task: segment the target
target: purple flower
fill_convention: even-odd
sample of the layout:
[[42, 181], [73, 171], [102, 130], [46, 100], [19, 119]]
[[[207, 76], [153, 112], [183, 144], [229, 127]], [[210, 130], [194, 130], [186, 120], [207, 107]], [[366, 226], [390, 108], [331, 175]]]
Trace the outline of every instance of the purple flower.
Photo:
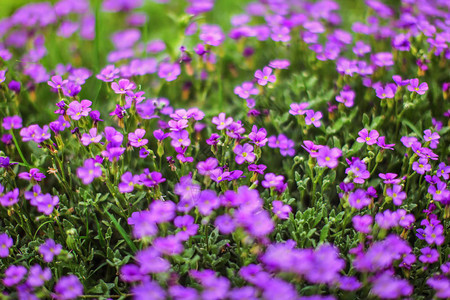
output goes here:
[[217, 125], [217, 130], [222, 130], [226, 128], [232, 124], [233, 122], [233, 118], [231, 117], [226, 118], [226, 117], [225, 113], [221, 113], [217, 116], [212, 118], [212, 123], [216, 125]]
[[395, 146], [395, 144], [386, 144], [385, 141], [385, 136], [382, 136], [378, 138], [377, 143], [377, 144], [380, 148], [385, 149], [394, 150], [393, 146]]
[[352, 162], [347, 159], [347, 162], [351, 165], [345, 171], [353, 181], [355, 183], [362, 184], [366, 181], [364, 180], [367, 179], [370, 177], [370, 173], [367, 169], [366, 165], [364, 162], [357, 158], [352, 158]]
[[310, 125], [312, 124], [316, 127], [320, 127], [321, 125], [320, 119], [322, 118], [322, 114], [320, 111], [316, 112], [315, 112], [312, 110], [307, 110], [306, 113], [305, 121], [306, 125]]
[[442, 175], [443, 179], [448, 180], [450, 176], [449, 177], [450, 170], [450, 166], [446, 166], [444, 162], [442, 162], [438, 165], [438, 169], [436, 173], [437, 176], [440, 177], [441, 177]]
[[385, 229], [389, 229], [398, 225], [398, 214], [395, 212], [393, 212], [388, 209], [383, 212], [377, 213], [375, 217], [376, 222], [381, 228]]
[[440, 135], [436, 132], [434, 132], [432, 133], [430, 129], [428, 129], [424, 131], [424, 139], [426, 142], [430, 142], [430, 148], [435, 149], [436, 149], [438, 144], [439, 144]]
[[210, 190], [203, 190], [205, 191], [201, 191], [198, 197], [197, 201], [197, 205], [199, 212], [203, 215], [209, 215], [211, 214], [213, 210], [217, 209], [220, 205], [220, 203], [219, 199], [214, 191]]
[[144, 136], [146, 132], [144, 129], [136, 129], [134, 133], [129, 133], [128, 135], [128, 139], [131, 146], [136, 147], [141, 147], [147, 144], [148, 143], [148, 139], [143, 139]]
[[318, 165], [321, 167], [336, 168], [338, 165], [338, 158], [342, 156], [342, 152], [341, 150], [337, 148], [333, 148], [331, 149], [327, 146], [323, 146], [318, 150], [317, 161]]
[[12, 286], [18, 284], [23, 278], [27, 272], [27, 269], [23, 266], [10, 265], [5, 271], [5, 277], [3, 280], [3, 284], [6, 286]]
[[392, 78], [397, 85], [398, 86], [404, 86], [408, 85], [410, 80], [408, 79], [403, 80], [401, 76], [399, 75], [393, 75]]
[[81, 86], [73, 82], [70, 81], [64, 85], [62, 91], [63, 89], [63, 94], [67, 97], [74, 97], [78, 95], [78, 94], [81, 90]]
[[425, 172], [429, 172], [431, 170], [431, 166], [432, 165], [428, 164], [428, 159], [426, 158], [419, 158], [419, 159], [418, 163], [417, 161], [413, 162], [412, 167], [412, 169], [418, 173], [419, 174], [425, 174]]
[[60, 278], [58, 282], [56, 284], [54, 289], [56, 294], [56, 299], [66, 300], [71, 299], [75, 299], [82, 295], [83, 293], [83, 286], [76, 275], [68, 275], [68, 276], [64, 276]]
[[119, 78], [120, 69], [114, 67], [116, 66], [113, 65], [108, 65], [103, 69], [101, 70], [100, 74], [96, 75], [97, 79], [101, 80], [105, 82], [111, 82], [115, 79]]
[[87, 146], [92, 143], [98, 143], [101, 141], [102, 137], [102, 135], [101, 134], [97, 134], [97, 128], [94, 127], [89, 130], [89, 134], [85, 133], [83, 133], [83, 134], [80, 140], [81, 140], [81, 143], [85, 146]]
[[247, 143], [246, 142], [243, 146], [241, 145], [236, 145], [236, 146], [233, 150], [233, 151], [236, 155], [235, 160], [237, 164], [241, 164], [245, 162], [246, 161], [250, 163], [251, 163], [255, 160], [256, 156], [253, 152], [253, 146]]
[[428, 84], [425, 82], [424, 82], [419, 85], [419, 79], [415, 78], [416, 79], [411, 79], [409, 84], [407, 87], [407, 88], [409, 91], [418, 93], [419, 95], [423, 95], [428, 89]]
[[32, 140], [37, 143], [41, 143], [46, 140], [50, 139], [51, 135], [49, 131], [49, 126], [45, 125], [41, 129], [37, 124], [33, 124], [28, 127], [25, 127], [20, 130], [20, 134], [24, 142], [30, 141]]
[[309, 153], [311, 157], [316, 158], [318, 155], [318, 150], [324, 146], [320, 145], [315, 145], [312, 141], [306, 140], [303, 141], [304, 145], [302, 145], [302, 149], [303, 148]]
[[305, 110], [309, 105], [309, 103], [308, 102], [304, 102], [302, 103], [292, 103], [290, 106], [290, 108], [289, 113], [292, 115], [303, 115], [305, 114], [307, 110]]
[[22, 118], [16, 115], [12, 116], [8, 116], [3, 119], [2, 125], [5, 130], [15, 129], [19, 129], [22, 128]]
[[[220, 26], [216, 25], [207, 24], [203, 24], [200, 29], [200, 33], [199, 37], [205, 44], [213, 46], [219, 46], [225, 40], [225, 36]], [[209, 1], [199, 1], [201, 2], [208, 3], [209, 5]], [[190, 1], [193, 2], [199, 2], [197, 1]]]
[[273, 201], [272, 204], [272, 211], [278, 218], [283, 219], [288, 219], [289, 217], [290, 212], [291, 214], [292, 208], [288, 205], [284, 205], [282, 201]]
[[349, 194], [348, 199], [350, 206], [351, 206], [359, 210], [369, 205], [371, 201], [371, 199], [366, 195], [366, 191], [362, 189], [357, 189], [356, 191]]
[[187, 130], [183, 130], [179, 131], [175, 131], [170, 133], [170, 137], [172, 138], [171, 144], [174, 148], [183, 147], [187, 147], [190, 145], [191, 141], [189, 138], [189, 134]]
[[115, 82], [111, 83], [111, 87], [113, 91], [117, 94], [125, 94], [129, 91], [134, 90], [136, 87], [135, 83], [132, 82], [127, 79], [120, 79], [118, 83]]
[[9, 255], [9, 249], [13, 244], [13, 239], [6, 234], [7, 233], [4, 233], [0, 234], [0, 257], [8, 257]]
[[134, 299], [137, 300], [153, 299], [154, 300], [162, 300], [167, 299], [165, 290], [156, 282], [145, 279], [141, 284], [134, 286], [131, 290], [133, 294]]
[[224, 234], [228, 234], [232, 233], [235, 229], [236, 226], [234, 221], [232, 217], [230, 215], [226, 214], [225, 214], [217, 217], [214, 224], [218, 229], [220, 233]]
[[401, 180], [399, 179], [395, 179], [398, 175], [394, 173], [389, 173], [383, 174], [385, 173], [379, 173], [379, 177], [385, 181], [382, 181], [386, 184], [396, 184], [400, 183]]
[[257, 164], [252, 164], [248, 166], [248, 169], [249, 171], [258, 173], [262, 175], [264, 174], [265, 169], [267, 169], [267, 166], [263, 164], [255, 165]]
[[123, 193], [129, 193], [133, 191], [134, 189], [134, 185], [136, 184], [140, 184], [140, 177], [139, 175], [135, 175], [133, 176], [131, 172], [128, 171], [121, 176], [121, 181], [118, 186], [120, 192]]
[[398, 220], [398, 224], [404, 228], [409, 229], [410, 229], [412, 224], [415, 222], [415, 218], [414, 215], [406, 213], [406, 210], [402, 209], [400, 209], [396, 211]]
[[68, 80], [63, 80], [61, 76], [57, 75], [51, 77], [51, 81], [49, 81], [47, 82], [49, 86], [57, 90], [62, 89], [68, 82]]
[[8, 192], [2, 196], [0, 196], [0, 204], [4, 207], [12, 206], [13, 205], [19, 202], [19, 190], [20, 189], [16, 188], [13, 190]]
[[270, 188], [274, 187], [276, 188], [280, 186], [284, 185], [284, 176], [282, 175], [277, 175], [273, 173], [266, 173], [264, 179], [261, 183], [264, 188]]
[[422, 254], [419, 258], [420, 261], [424, 263], [430, 263], [430, 264], [435, 262], [438, 261], [439, 257], [439, 252], [435, 249], [431, 249], [430, 247], [426, 247], [421, 249], [420, 250]]
[[340, 103], [342, 103], [347, 107], [351, 107], [354, 105], [355, 93], [354, 91], [349, 88], [351, 87], [346, 86], [340, 93], [340, 94], [335, 97], [336, 101]]
[[33, 202], [37, 208], [38, 211], [43, 213], [46, 215], [51, 215], [55, 206], [59, 203], [59, 197], [57, 196], [52, 196], [49, 194], [41, 194], [37, 196], [36, 197]]
[[217, 165], [218, 167], [218, 162], [216, 158], [212, 157], [210, 157], [204, 161], [200, 161], [197, 165], [197, 169], [199, 174], [206, 176], [208, 176], [212, 170], [216, 169]]
[[446, 189], [446, 183], [441, 181], [440, 181], [435, 185], [431, 184], [428, 189], [428, 193], [432, 195], [434, 200], [439, 202], [448, 198], [450, 194], [450, 191]]
[[180, 240], [175, 236], [174, 235], [170, 235], [166, 237], [160, 237], [156, 238], [153, 242], [153, 246], [157, 251], [161, 253], [169, 256], [178, 254], [182, 253], [184, 249], [182, 244]]
[[413, 290], [412, 286], [408, 282], [408, 281], [403, 279], [399, 279], [389, 274], [389, 272], [385, 272], [380, 276], [373, 281], [371, 292], [377, 296], [383, 299], [394, 299], [409, 296], [412, 294]]
[[406, 197], [406, 192], [402, 191], [402, 187], [399, 185], [395, 184], [392, 188], [387, 188], [386, 191], [386, 195], [392, 198], [394, 204], [398, 206], [402, 204], [403, 201]]
[[90, 106], [92, 105], [92, 102], [88, 100], [83, 100], [80, 102], [76, 101], [72, 101], [69, 105], [69, 106], [67, 110], [67, 115], [72, 116], [70, 117], [74, 120], [78, 120], [82, 117], [88, 116], [91, 110]]
[[43, 269], [42, 267], [36, 264], [31, 267], [30, 268], [28, 277], [27, 282], [27, 284], [33, 287], [40, 287], [44, 285], [44, 283], [52, 278], [51, 270], [47, 267]]
[[197, 232], [199, 227], [199, 225], [194, 223], [194, 221], [195, 221], [193, 217], [189, 215], [185, 215], [183, 216], [177, 216], [174, 220], [173, 224], [174, 223], [175, 227], [180, 228], [181, 228], [181, 231], [177, 232], [176, 235], [180, 240], [184, 241], [188, 240], [190, 236], [194, 236]]
[[166, 179], [162, 177], [162, 174], [156, 171], [151, 172], [147, 169], [144, 169], [143, 173], [141, 174], [140, 175], [140, 180], [142, 184], [150, 188], [152, 188], [156, 187], [161, 183], [165, 182], [167, 180]]
[[362, 143], [367, 143], [367, 145], [372, 145], [376, 143], [379, 136], [379, 133], [375, 130], [371, 130], [369, 133], [367, 129], [364, 129], [358, 132], [359, 136], [356, 140], [357, 142]]
[[161, 257], [161, 252], [156, 250], [156, 249], [151, 247], [140, 251], [136, 253], [136, 260], [140, 266], [139, 272], [143, 274], [154, 273], [163, 273], [168, 271], [170, 267], [170, 263], [165, 259]]
[[161, 63], [159, 66], [158, 75], [160, 78], [164, 78], [167, 81], [172, 81], [176, 79], [181, 73], [181, 69], [179, 64], [177, 63], [172, 64], [170, 63]]
[[234, 92], [235, 94], [244, 99], [248, 99], [251, 95], [258, 95], [259, 92], [252, 82], [245, 82], [240, 86], [235, 87]]
[[362, 41], [357, 41], [355, 44], [354, 48], [353, 46], [353, 51], [357, 56], [362, 57], [366, 54], [369, 53], [370, 53], [371, 49], [370, 45], [366, 44]]
[[267, 85], [268, 82], [274, 83], [276, 80], [276, 76], [272, 74], [272, 69], [269, 67], [264, 67], [262, 71], [261, 70], [257, 70], [254, 75], [257, 80], [259, 85], [263, 86]]
[[382, 86], [378, 86], [375, 90], [376, 90], [376, 96], [381, 99], [389, 98], [390, 99], [394, 98], [397, 88], [395, 84], [388, 84], [383, 88]]
[[446, 276], [442, 275], [440, 276], [436, 276], [432, 277], [427, 280], [427, 284], [437, 291], [436, 292], [435, 296], [439, 298], [445, 299], [446, 298], [450, 298], [450, 281]]
[[379, 52], [381, 53], [376, 53], [372, 55], [372, 60], [375, 65], [379, 67], [389, 66], [393, 66], [394, 65], [393, 54], [389, 52]]
[[83, 184], [87, 185], [91, 183], [94, 179], [102, 176], [102, 170], [100, 166], [98, 164], [93, 158], [89, 158], [84, 161], [83, 167], [79, 167], [77, 170], [77, 176], [82, 180]]
[[153, 215], [148, 211], [142, 211], [140, 212], [133, 212], [130, 218], [128, 218], [128, 225], [132, 225], [134, 237], [139, 239], [144, 237], [148, 237], [156, 235], [158, 231], [158, 228], [156, 224], [153, 219]]
[[357, 215], [352, 218], [353, 226], [354, 227], [356, 231], [368, 234], [371, 232], [371, 226], [373, 222], [373, 219], [371, 215], [367, 215], [359, 216], [361, 215]]
[[62, 249], [62, 245], [58, 244], [57, 245], [53, 239], [47, 239], [44, 244], [41, 244], [39, 248], [39, 253], [43, 256], [43, 260], [48, 263], [53, 261], [54, 256], [55, 256], [59, 255]]
[[18, 174], [18, 176], [21, 180], [22, 179], [30, 181], [38, 181], [38, 182], [47, 177], [42, 173], [41, 173], [39, 169], [35, 168], [31, 168], [29, 172], [23, 172]]
[[139, 267], [133, 264], [126, 264], [121, 267], [120, 272], [120, 277], [122, 281], [127, 282], [136, 282], [144, 280], [147, 277], [141, 272]]
[[269, 65], [271, 68], [278, 69], [287, 69], [290, 65], [290, 64], [289, 60], [283, 59], [278, 59], [270, 61]]
[[427, 226], [424, 231], [425, 241], [430, 245], [436, 243], [436, 245], [442, 245], [445, 239], [443, 232], [444, 232], [443, 227], [441, 224], [439, 224], [435, 226]]

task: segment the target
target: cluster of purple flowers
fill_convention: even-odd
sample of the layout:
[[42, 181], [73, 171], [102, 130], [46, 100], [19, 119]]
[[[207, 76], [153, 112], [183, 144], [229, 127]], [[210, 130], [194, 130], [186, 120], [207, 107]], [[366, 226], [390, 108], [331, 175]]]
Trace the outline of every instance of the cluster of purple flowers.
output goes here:
[[[77, 299], [86, 291], [129, 292], [137, 299], [336, 299], [330, 293], [344, 297], [413, 298], [425, 288], [413, 286], [410, 277], [423, 276], [438, 298], [450, 298], [450, 264], [442, 249], [446, 245], [450, 200], [447, 148], [449, 111], [438, 117], [433, 115], [441, 109], [440, 92], [446, 100], [450, 94], [450, 82], [437, 87], [436, 77], [427, 75], [445, 65], [450, 56], [447, 4], [442, 1], [401, 1], [397, 11], [378, 0], [366, 0], [367, 19], [351, 23], [351, 31], [344, 30], [338, 2], [325, 0], [315, 2], [266, 0], [247, 4], [245, 12], [231, 17], [231, 29], [227, 32], [219, 25], [205, 22], [212, 19], [206, 14], [214, 8], [214, 0], [189, 0], [184, 12], [193, 18], [182, 17], [174, 28], [185, 44], [178, 49], [166, 39], [148, 40], [147, 13], [136, 10], [145, 4], [142, 0], [105, 0], [94, 12], [87, 0], [60, 0], [56, 4], [40, 3], [20, 7], [11, 17], [0, 20], [0, 91], [8, 103], [2, 121], [0, 164], [0, 211], [7, 225], [0, 235], [0, 258], [5, 258], [2, 285], [22, 299], [33, 299], [42, 294], [57, 299]], [[99, 51], [98, 15], [119, 13], [126, 27], [110, 34], [111, 50], [105, 57], [105, 65], [84, 69], [84, 42]], [[26, 119], [22, 102], [41, 106], [43, 85], [57, 100], [52, 122], [36, 124], [47, 116]], [[49, 31], [54, 30], [60, 41], [75, 43], [69, 48], [74, 64], [59, 64], [49, 70]], [[258, 47], [275, 47], [281, 58], [267, 59], [271, 52], [258, 56]], [[87, 285], [104, 275], [115, 282], [83, 288], [80, 279]], [[30, 240], [46, 241], [25, 251], [22, 233]], [[298, 296], [299, 290], [313, 285], [319, 295]], [[411, 116], [426, 108], [428, 113], [414, 123]], [[178, 99], [201, 107], [177, 108]], [[158, 0], [151, 4], [169, 9], [168, 0]], [[106, 261], [92, 269], [88, 265], [101, 257]], [[60, 267], [64, 260], [75, 259], [77, 264]], [[246, 100], [237, 108], [231, 106], [236, 98]], [[127, 284], [118, 284], [111, 269]], [[133, 257], [123, 248], [128, 246], [135, 252]], [[90, 272], [80, 271], [80, 261]], [[226, 75], [237, 79], [225, 83]], [[428, 289], [424, 297], [433, 297]]]

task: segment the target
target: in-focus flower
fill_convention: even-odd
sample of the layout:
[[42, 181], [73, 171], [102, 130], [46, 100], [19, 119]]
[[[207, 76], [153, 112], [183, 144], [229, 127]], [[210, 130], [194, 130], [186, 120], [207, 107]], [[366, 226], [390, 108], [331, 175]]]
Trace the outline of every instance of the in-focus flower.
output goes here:
[[402, 204], [403, 201], [406, 197], [406, 192], [402, 191], [402, 187], [399, 185], [395, 184], [392, 188], [387, 188], [386, 191], [386, 195], [392, 198], [394, 204], [398, 206]]
[[136, 129], [134, 133], [129, 133], [128, 135], [128, 139], [131, 146], [136, 147], [141, 147], [147, 144], [148, 143], [148, 139], [144, 139], [143, 137], [145, 136], [146, 131], [143, 129]]
[[48, 262], [52, 262], [54, 257], [55, 256], [59, 255], [62, 249], [62, 245], [58, 244], [57, 245], [53, 239], [47, 239], [44, 244], [41, 244], [39, 248], [39, 253], [43, 256], [43, 260], [48, 263]]
[[318, 151], [317, 158], [317, 162], [320, 167], [324, 167], [335, 168], [338, 166], [338, 158], [342, 156], [342, 152], [341, 150], [337, 148], [333, 148], [331, 149], [327, 146], [322, 146]]
[[362, 143], [367, 143], [367, 145], [372, 145], [376, 143], [379, 136], [379, 134], [377, 130], [371, 130], [370, 133], [367, 129], [363, 128], [358, 134], [359, 136], [356, 140], [357, 142]]
[[305, 121], [306, 125], [310, 125], [312, 124], [316, 127], [320, 127], [321, 125], [320, 119], [322, 118], [322, 114], [320, 111], [316, 112], [315, 112], [312, 110], [307, 110], [306, 113]]
[[47, 177], [44, 174], [40, 172], [40, 170], [36, 168], [32, 168], [29, 172], [23, 172], [18, 174], [18, 177], [22, 179], [30, 181], [33, 180], [38, 181], [38, 182]]
[[102, 137], [102, 135], [101, 134], [97, 134], [97, 128], [94, 127], [89, 130], [89, 134], [85, 133], [83, 133], [83, 134], [80, 140], [81, 140], [81, 143], [85, 146], [87, 146], [92, 143], [98, 143], [101, 141]]
[[255, 160], [256, 156], [253, 152], [253, 146], [247, 143], [246, 142], [243, 146], [241, 145], [236, 145], [236, 146], [233, 150], [233, 151], [236, 155], [235, 160], [237, 164], [241, 164], [245, 162], [246, 161], [250, 163], [251, 163]]
[[424, 263], [432, 263], [436, 262], [439, 258], [439, 252], [435, 249], [431, 249], [430, 247], [426, 247], [421, 249], [420, 250], [422, 254], [419, 258], [420, 261]]
[[69, 105], [69, 106], [67, 110], [67, 115], [68, 115], [74, 120], [80, 120], [81, 117], [85, 117], [89, 115], [89, 113], [92, 109], [90, 107], [92, 104], [92, 102], [88, 100], [83, 100], [80, 102], [76, 101], [72, 101]]
[[348, 199], [350, 205], [355, 208], [360, 210], [361, 209], [369, 205], [371, 201], [371, 199], [366, 195], [366, 191], [362, 189], [357, 189], [356, 191], [349, 194]]
[[237, 95], [243, 99], [247, 99], [252, 95], [258, 95], [259, 91], [254, 85], [252, 82], [245, 82], [240, 86], [235, 87], [234, 92]]
[[132, 82], [127, 79], [120, 79], [118, 83], [115, 82], [111, 83], [111, 87], [113, 91], [117, 94], [125, 94], [129, 91], [134, 90], [136, 87], [135, 83]]
[[419, 85], [419, 79], [415, 78], [416, 79], [411, 79], [409, 84], [407, 87], [407, 88], [409, 91], [418, 93], [419, 95], [423, 95], [428, 89], [428, 84], [425, 82], [424, 82]]
[[291, 214], [292, 209], [289, 205], [285, 205], [282, 201], [273, 201], [272, 204], [272, 211], [278, 218], [283, 219], [288, 219], [289, 217], [290, 212]]
[[412, 169], [418, 173], [419, 174], [425, 174], [425, 172], [429, 172], [431, 170], [431, 166], [432, 165], [428, 164], [428, 159], [426, 158], [419, 158], [419, 161], [417, 161], [413, 162], [412, 167]]
[[135, 175], [133, 176], [131, 172], [127, 171], [129, 172], [124, 173], [121, 178], [121, 181], [118, 186], [120, 192], [123, 193], [129, 193], [133, 191], [134, 189], [134, 185], [139, 184], [140, 184], [140, 177], [139, 175]]
[[272, 69], [269, 67], [264, 67], [262, 71], [261, 70], [257, 70], [255, 73], [255, 77], [258, 81], [258, 84], [263, 86], [267, 85], [268, 82], [274, 83], [276, 80], [276, 76], [272, 74]]
[[212, 118], [212, 123], [216, 125], [217, 125], [217, 130], [222, 130], [226, 128], [232, 124], [233, 122], [233, 118], [231, 117], [226, 118], [226, 117], [225, 113], [221, 113], [217, 116]]

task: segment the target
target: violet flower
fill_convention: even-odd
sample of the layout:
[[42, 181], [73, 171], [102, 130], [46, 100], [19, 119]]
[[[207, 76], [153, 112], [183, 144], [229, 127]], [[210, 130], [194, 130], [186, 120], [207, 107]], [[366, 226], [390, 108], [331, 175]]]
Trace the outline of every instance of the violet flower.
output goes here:
[[276, 80], [276, 76], [272, 74], [272, 69], [269, 67], [264, 67], [262, 71], [261, 70], [257, 70], [254, 75], [257, 80], [259, 85], [263, 86], [267, 85], [268, 82], [274, 83]]
[[254, 161], [256, 157], [253, 151], [254, 147], [247, 143], [246, 142], [243, 146], [241, 145], [236, 145], [236, 146], [233, 150], [233, 151], [236, 155], [235, 160], [237, 164], [241, 164], [245, 162], [246, 161], [250, 163]]
[[62, 249], [62, 245], [58, 244], [57, 245], [53, 239], [47, 239], [44, 244], [41, 244], [39, 248], [39, 253], [43, 256], [43, 260], [48, 263], [53, 261], [54, 256], [55, 256], [59, 255]]

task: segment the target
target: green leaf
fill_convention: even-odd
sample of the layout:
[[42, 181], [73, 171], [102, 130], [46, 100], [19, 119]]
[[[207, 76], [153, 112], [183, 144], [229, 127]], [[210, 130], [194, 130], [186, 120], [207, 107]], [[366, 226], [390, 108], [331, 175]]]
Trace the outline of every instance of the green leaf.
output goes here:
[[108, 215], [112, 222], [115, 227], [128, 245], [132, 251], [137, 252], [138, 250], [134, 243], [131, 240], [126, 232], [113, 215], [108, 212], [105, 213]]
[[319, 243], [323, 243], [326, 239], [328, 236], [330, 227], [330, 223], [327, 223], [322, 229], [321, 231]]

